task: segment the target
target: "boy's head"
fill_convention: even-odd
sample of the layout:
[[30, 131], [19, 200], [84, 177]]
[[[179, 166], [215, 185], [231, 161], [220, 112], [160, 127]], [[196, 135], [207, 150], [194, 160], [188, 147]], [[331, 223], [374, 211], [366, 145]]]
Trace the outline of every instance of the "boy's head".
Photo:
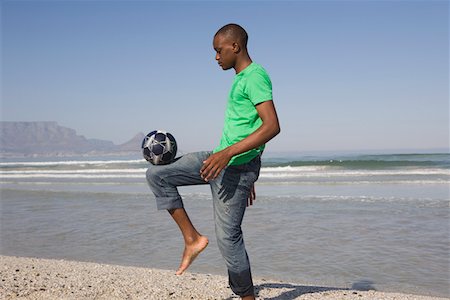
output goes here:
[[248, 37], [247, 33], [244, 28], [243, 29], [240, 25], [234, 24], [227, 24], [218, 30], [215, 36], [222, 35], [226, 37], [227, 37], [234, 42], [238, 43], [241, 47], [246, 49], [247, 45]]
[[236, 24], [227, 24], [218, 30], [214, 37], [213, 46], [216, 52], [216, 59], [221, 67], [225, 70], [232, 68], [236, 65], [236, 61], [241, 57], [248, 57], [247, 46], [248, 36], [245, 30], [240, 26]]

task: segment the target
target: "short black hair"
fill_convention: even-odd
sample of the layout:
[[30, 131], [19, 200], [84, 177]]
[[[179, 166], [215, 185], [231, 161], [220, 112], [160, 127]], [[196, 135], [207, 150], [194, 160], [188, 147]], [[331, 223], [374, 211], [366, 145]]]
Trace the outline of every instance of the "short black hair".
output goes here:
[[242, 47], [246, 48], [247, 46], [248, 39], [248, 35], [244, 28], [237, 24], [231, 23], [226, 25], [219, 29], [215, 35], [216, 36], [222, 34], [226, 35], [234, 39], [238, 40]]

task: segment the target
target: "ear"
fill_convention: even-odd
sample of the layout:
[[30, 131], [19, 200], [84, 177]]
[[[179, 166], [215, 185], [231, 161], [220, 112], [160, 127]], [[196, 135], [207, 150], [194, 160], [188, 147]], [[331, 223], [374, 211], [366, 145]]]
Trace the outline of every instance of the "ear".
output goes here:
[[240, 45], [238, 43], [234, 42], [233, 45], [233, 52], [236, 54], [240, 52], [241, 50]]

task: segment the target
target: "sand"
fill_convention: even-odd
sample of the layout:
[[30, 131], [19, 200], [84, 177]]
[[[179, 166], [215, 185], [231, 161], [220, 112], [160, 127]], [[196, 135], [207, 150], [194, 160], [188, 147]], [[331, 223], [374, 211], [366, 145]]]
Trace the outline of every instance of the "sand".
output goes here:
[[[227, 278], [223, 276], [206, 274], [186, 273], [180, 276], [174, 275], [174, 271], [70, 261], [4, 256], [0, 256], [0, 299], [167, 299], [239, 299], [231, 291], [227, 285]], [[255, 285], [258, 299], [376, 299], [394, 299], [398, 300], [409, 299], [450, 299], [394, 293], [387, 293], [376, 291], [359, 291], [339, 288], [314, 286], [255, 278]]]

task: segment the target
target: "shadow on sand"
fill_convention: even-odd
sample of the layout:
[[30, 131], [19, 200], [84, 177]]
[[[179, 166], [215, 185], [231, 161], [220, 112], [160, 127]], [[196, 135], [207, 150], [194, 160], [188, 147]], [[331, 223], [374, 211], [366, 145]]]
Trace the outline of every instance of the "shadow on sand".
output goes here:
[[346, 288], [324, 287], [317, 286], [313, 286], [295, 285], [287, 283], [266, 283], [255, 286], [256, 292], [257, 294], [264, 289], [283, 289], [284, 291], [280, 294], [274, 297], [264, 299], [271, 300], [286, 300], [295, 299], [300, 296], [305, 294], [329, 291], [342, 290], [349, 290]]
[[[312, 293], [324, 292], [329, 291], [346, 291], [353, 290], [362, 291], [375, 290], [374, 286], [372, 281], [368, 280], [361, 280], [352, 284], [351, 288], [326, 287], [316, 286], [296, 285], [288, 283], [267, 283], [255, 285], [255, 291], [257, 296], [263, 289], [283, 289], [282, 293], [276, 296], [268, 298], [263, 298], [266, 300], [290, 300], [295, 299], [305, 294]], [[234, 298], [230, 298], [225, 300], [236, 299]]]

